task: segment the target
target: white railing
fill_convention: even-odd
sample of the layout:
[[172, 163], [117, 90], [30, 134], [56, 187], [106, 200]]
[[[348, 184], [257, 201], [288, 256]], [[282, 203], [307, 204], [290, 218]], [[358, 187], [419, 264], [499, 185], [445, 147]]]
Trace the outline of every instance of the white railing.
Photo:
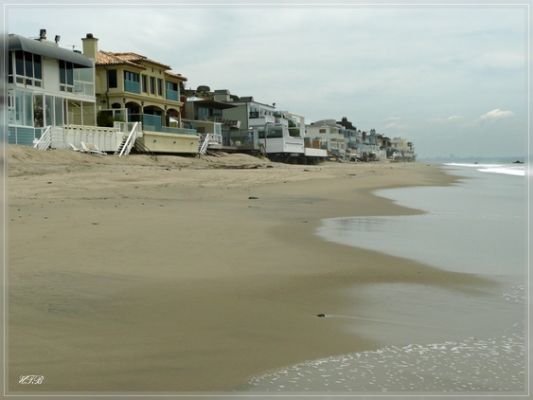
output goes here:
[[122, 146], [122, 148], [117, 156], [121, 157], [129, 154], [134, 145], [139, 133], [141, 130], [140, 123], [136, 121]]
[[203, 139], [199, 148], [199, 149], [198, 153], [201, 155], [205, 154], [207, 150], [209, 143], [211, 135], [212, 134], [206, 134]]
[[81, 142], [90, 143], [97, 145], [99, 149], [108, 152], [112, 152], [116, 150], [119, 143], [122, 141], [123, 133], [117, 129], [108, 127], [104, 127], [77, 125], [69, 125], [61, 127], [52, 127], [52, 147], [59, 149], [69, 149], [69, 143], [74, 145], [77, 147], [81, 146]]
[[35, 139], [33, 148], [39, 150], [43, 151], [47, 150], [50, 146], [52, 141], [51, 132], [51, 126], [47, 126], [45, 130], [42, 133], [39, 139]]

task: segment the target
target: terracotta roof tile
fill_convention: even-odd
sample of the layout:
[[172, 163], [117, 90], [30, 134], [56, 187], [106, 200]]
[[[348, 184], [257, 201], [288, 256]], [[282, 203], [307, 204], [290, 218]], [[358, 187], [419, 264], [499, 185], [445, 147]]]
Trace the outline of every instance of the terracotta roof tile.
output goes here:
[[165, 71], [165, 74], [182, 80], [185, 81], [187, 81], [187, 78], [178, 73], [177, 73], [170, 71]]
[[165, 69], [165, 74], [178, 78], [185, 81], [187, 80], [187, 78], [177, 73], [170, 71], [170, 66], [163, 64], [136, 53], [132, 52], [114, 52], [98, 51], [96, 58], [96, 65], [114, 65], [125, 64], [134, 66], [139, 68], [146, 69], [140, 62], [144, 61], [152, 63], [159, 65]]
[[117, 57], [122, 58], [128, 61], [135, 62], [145, 61], [148, 62], [156, 64], [161, 66], [168, 70], [170, 66], [148, 58], [145, 56], [132, 52], [121, 52], [119, 53], [114, 53]]
[[124, 58], [116, 56], [116, 53], [102, 51], [98, 51], [96, 58], [96, 65], [110, 65], [127, 64], [142, 68], [141, 66], [130, 61]]

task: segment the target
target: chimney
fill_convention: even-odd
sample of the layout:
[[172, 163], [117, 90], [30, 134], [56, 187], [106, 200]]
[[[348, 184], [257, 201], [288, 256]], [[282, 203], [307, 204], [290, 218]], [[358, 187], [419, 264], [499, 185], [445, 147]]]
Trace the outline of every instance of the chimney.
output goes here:
[[87, 57], [92, 58], [90, 59], [96, 60], [96, 56], [98, 52], [98, 39], [94, 37], [92, 33], [87, 33], [85, 38], [82, 38], [83, 46], [83, 54]]
[[39, 40], [41, 41], [46, 40], [46, 33], [47, 33], [46, 29], [40, 29], [39, 36]]

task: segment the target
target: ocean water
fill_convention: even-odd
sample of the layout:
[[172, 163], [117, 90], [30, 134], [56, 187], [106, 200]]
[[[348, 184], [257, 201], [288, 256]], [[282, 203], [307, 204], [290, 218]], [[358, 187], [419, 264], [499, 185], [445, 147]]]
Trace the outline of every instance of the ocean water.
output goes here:
[[452, 164], [442, 166], [450, 173], [462, 177], [458, 184], [442, 187], [414, 187], [376, 191], [377, 195], [391, 199], [398, 204], [423, 210], [425, 214], [406, 216], [345, 217], [324, 220], [316, 234], [326, 240], [415, 260], [444, 270], [470, 273], [489, 279], [493, 286], [478, 293], [453, 290], [435, 286], [400, 283], [386, 283], [367, 285], [347, 290], [344, 294], [363, 306], [327, 316], [345, 321], [346, 329], [384, 344], [376, 350], [335, 356], [294, 365], [256, 377], [249, 382], [250, 391], [258, 392], [381, 394], [385, 393], [448, 394], [523, 394], [527, 388], [526, 353], [526, 315], [528, 243], [527, 238], [528, 225], [527, 168], [522, 164]]

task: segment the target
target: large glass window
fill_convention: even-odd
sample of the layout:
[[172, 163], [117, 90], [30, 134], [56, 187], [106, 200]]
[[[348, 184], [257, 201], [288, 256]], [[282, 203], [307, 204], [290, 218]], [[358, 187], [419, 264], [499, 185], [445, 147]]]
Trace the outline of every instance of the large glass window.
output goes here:
[[59, 97], [55, 97], [54, 103], [55, 109], [55, 125], [58, 126], [62, 126], [63, 124], [63, 99]]
[[124, 90], [129, 92], [136, 93], [140, 93], [140, 75], [137, 73], [132, 72], [128, 71], [124, 71]]
[[8, 94], [8, 123], [10, 124], [14, 124], [15, 120], [15, 96], [14, 91], [9, 91]]
[[21, 51], [16, 51], [15, 55], [16, 73], [17, 75], [24, 76], [24, 53]]
[[[42, 86], [41, 56], [35, 55], [31, 53], [20, 51], [15, 51], [15, 69], [13, 72], [12, 58], [12, 53], [9, 53], [9, 67], [8, 74], [10, 83], [15, 82], [19, 84], [33, 86]], [[15, 71], [15, 76], [12, 75]]]
[[26, 53], [28, 52], [24, 53], [25, 67], [25, 76], [28, 77], [32, 78], [33, 76], [33, 58], [31, 53]]
[[177, 83], [166, 81], [166, 98], [170, 100], [178, 101], [179, 99], [179, 93], [178, 89], [179, 85]]
[[8, 52], [8, 81], [9, 83], [13, 83], [13, 63], [12, 52]]
[[31, 92], [23, 92], [24, 100], [24, 117], [22, 125], [29, 126], [33, 126], [33, 97]]
[[59, 61], [60, 85], [60, 91], [73, 92], [74, 83], [73, 78], [73, 65], [71, 62], [67, 62], [62, 60]]
[[198, 112], [197, 112], [199, 121], [200, 120], [208, 120], [209, 118], [209, 109], [205, 107], [198, 107]]
[[34, 75], [35, 79], [37, 79], [41, 80], [42, 78], [42, 69], [41, 56], [39, 55], [35, 55], [34, 53], [33, 57], [34, 71]]
[[274, 127], [270, 127], [268, 130], [267, 138], [282, 138], [283, 136], [283, 128], [278, 126]]
[[34, 124], [35, 127], [43, 127], [44, 125], [44, 110], [43, 95], [35, 95], [33, 101]]
[[73, 72], [74, 74], [74, 92], [79, 93], [90, 96], [94, 95], [94, 70], [91, 68], [74, 68]]
[[45, 121], [44, 123], [46, 126], [51, 125], [55, 125], [54, 120], [54, 98], [51, 96], [46, 96], [45, 99]]
[[16, 91], [15, 94], [15, 119], [14, 123], [17, 125], [23, 125], [23, 115], [24, 93], [20, 91]]

